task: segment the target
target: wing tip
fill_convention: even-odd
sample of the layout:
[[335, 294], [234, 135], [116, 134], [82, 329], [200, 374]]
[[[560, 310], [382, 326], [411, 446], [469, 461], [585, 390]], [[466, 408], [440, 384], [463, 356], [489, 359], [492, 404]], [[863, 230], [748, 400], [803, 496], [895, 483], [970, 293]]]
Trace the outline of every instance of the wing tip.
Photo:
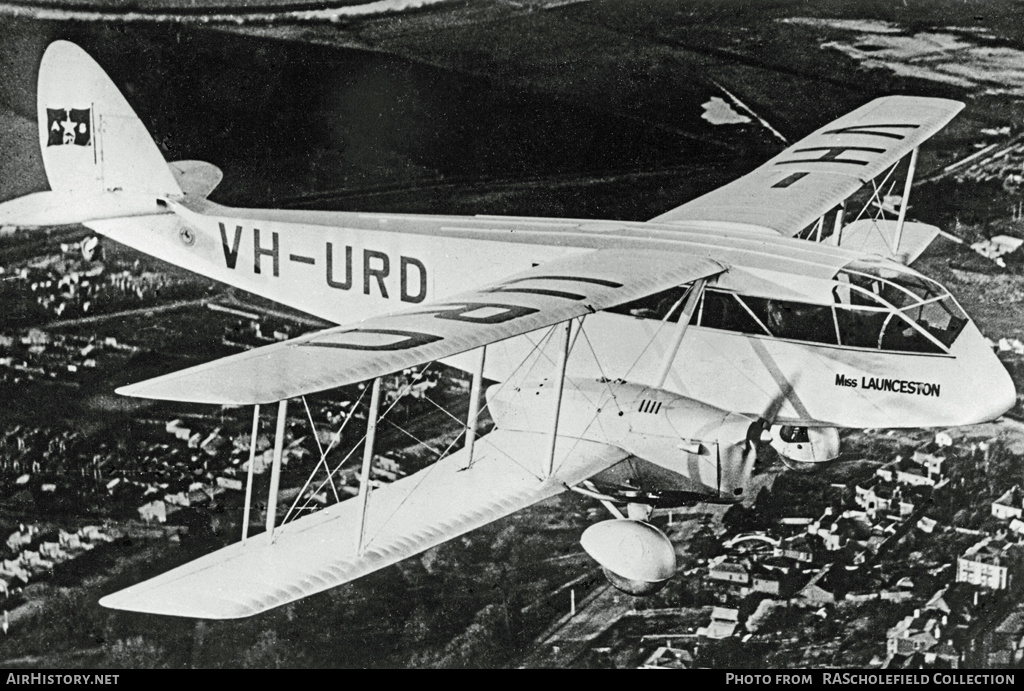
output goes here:
[[260, 613], [263, 609], [250, 607], [218, 598], [197, 598], [194, 594], [185, 601], [173, 598], [158, 598], [148, 597], [142, 593], [135, 593], [131, 587], [102, 597], [98, 602], [100, 606], [109, 609], [146, 614], [209, 620], [225, 620], [246, 618]]

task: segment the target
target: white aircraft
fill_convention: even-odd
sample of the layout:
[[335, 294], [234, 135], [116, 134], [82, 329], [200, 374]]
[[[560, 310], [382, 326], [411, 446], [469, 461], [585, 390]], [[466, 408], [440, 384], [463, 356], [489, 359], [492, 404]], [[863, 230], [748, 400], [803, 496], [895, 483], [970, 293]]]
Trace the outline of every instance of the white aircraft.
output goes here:
[[[40, 66], [38, 96], [41, 151], [51, 189], [0, 204], [0, 223], [24, 226], [75, 223], [164, 260], [341, 325], [124, 387], [124, 395], [219, 405], [255, 405], [254, 437], [260, 405], [279, 404], [266, 532], [248, 537], [251, 470], [242, 541], [100, 600], [112, 608], [202, 618], [245, 617], [358, 578], [568, 489], [599, 498], [617, 517], [589, 528], [581, 541], [619, 587], [639, 594], [656, 589], [675, 572], [672, 545], [647, 519], [652, 508], [695, 501], [738, 502], [744, 498], [759, 444], [769, 442], [784, 456], [804, 464], [830, 461], [838, 455], [838, 428], [949, 426], [991, 420], [1015, 404], [1014, 384], [971, 320], [944, 287], [907, 266], [941, 231], [904, 218], [918, 147], [964, 107], [956, 101], [896, 96], [876, 99], [806, 137], [743, 178], [644, 223], [538, 218], [231, 209], [206, 200], [222, 175], [207, 162], [165, 162], [142, 123], [100, 67], [76, 45], [58, 41], [48, 48]], [[373, 383], [360, 496], [280, 526], [275, 522], [287, 400], [370, 379]], [[465, 447], [413, 475], [368, 492], [381, 377], [437, 359], [474, 374]], [[898, 220], [848, 219], [844, 202], [869, 182], [878, 198], [898, 164], [910, 157]], [[486, 391], [495, 430], [476, 439], [481, 381], [499, 382]]]

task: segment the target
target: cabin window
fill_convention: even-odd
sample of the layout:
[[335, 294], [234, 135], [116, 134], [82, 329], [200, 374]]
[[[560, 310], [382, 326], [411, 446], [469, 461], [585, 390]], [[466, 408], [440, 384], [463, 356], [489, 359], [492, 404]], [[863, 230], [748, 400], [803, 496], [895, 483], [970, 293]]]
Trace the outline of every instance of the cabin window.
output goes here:
[[949, 349], [968, 322], [967, 318], [952, 299], [947, 298], [929, 302], [905, 311], [907, 315], [923, 327], [933, 336]]
[[765, 298], [742, 296], [741, 299], [774, 337], [835, 345], [837, 345], [837, 331], [831, 306], [812, 304]]
[[[966, 315], [942, 286], [935, 282], [907, 271], [858, 261], [835, 275], [832, 291], [833, 305], [818, 304], [742, 295], [711, 287], [706, 288], [690, 322], [705, 328], [819, 344], [912, 353], [945, 353], [967, 323]], [[665, 322], [677, 323], [692, 285], [683, 285], [610, 308], [609, 312]]]
[[923, 353], [942, 353], [943, 349], [914, 327], [912, 323], [900, 314], [891, 314], [883, 326], [878, 347], [884, 350]]
[[880, 347], [887, 350], [901, 350], [913, 352], [943, 352], [950, 347], [968, 322], [968, 318], [946, 289], [936, 282], [905, 269], [877, 265], [866, 262], [855, 262], [837, 274], [833, 291], [837, 304], [866, 305], [873, 303], [876, 307], [886, 311], [896, 310], [892, 320], [879, 331]]
[[880, 348], [880, 338], [887, 319], [892, 313], [882, 310], [858, 309], [854, 307], [839, 305], [835, 310], [838, 333], [841, 345], [845, 346], [867, 348]]
[[760, 324], [748, 308], [740, 301], [736, 295], [707, 288], [704, 293], [701, 307], [699, 311], [700, 318], [699, 325], [703, 327], [719, 329], [735, 332], [760, 335], [767, 335], [766, 329]]
[[[676, 287], [607, 309], [608, 312], [632, 316], [637, 318], [664, 321], [668, 316], [668, 321], [674, 323], [678, 322], [684, 305], [684, 299], [690, 289], [690, 285]], [[696, 310], [691, 323], [696, 323]]]

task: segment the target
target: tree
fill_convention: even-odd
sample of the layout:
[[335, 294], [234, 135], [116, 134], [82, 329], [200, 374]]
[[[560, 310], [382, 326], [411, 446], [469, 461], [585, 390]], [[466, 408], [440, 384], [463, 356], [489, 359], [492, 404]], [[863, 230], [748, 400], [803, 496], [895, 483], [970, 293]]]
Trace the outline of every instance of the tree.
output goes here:
[[163, 667], [164, 649], [146, 641], [141, 635], [126, 639], [121, 639], [105, 645], [104, 650], [110, 668], [131, 669], [154, 669]]
[[247, 669], [262, 668], [280, 669], [283, 665], [285, 654], [275, 630], [265, 630], [258, 637], [256, 642], [241, 657], [242, 667]]

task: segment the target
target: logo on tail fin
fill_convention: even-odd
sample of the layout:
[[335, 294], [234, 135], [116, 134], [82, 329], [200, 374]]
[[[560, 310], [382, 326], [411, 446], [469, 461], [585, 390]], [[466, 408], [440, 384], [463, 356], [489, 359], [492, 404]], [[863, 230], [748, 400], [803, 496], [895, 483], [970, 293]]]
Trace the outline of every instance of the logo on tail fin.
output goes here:
[[82, 146], [89, 146], [91, 139], [91, 109], [55, 109], [47, 108], [48, 124], [48, 146], [71, 144]]

